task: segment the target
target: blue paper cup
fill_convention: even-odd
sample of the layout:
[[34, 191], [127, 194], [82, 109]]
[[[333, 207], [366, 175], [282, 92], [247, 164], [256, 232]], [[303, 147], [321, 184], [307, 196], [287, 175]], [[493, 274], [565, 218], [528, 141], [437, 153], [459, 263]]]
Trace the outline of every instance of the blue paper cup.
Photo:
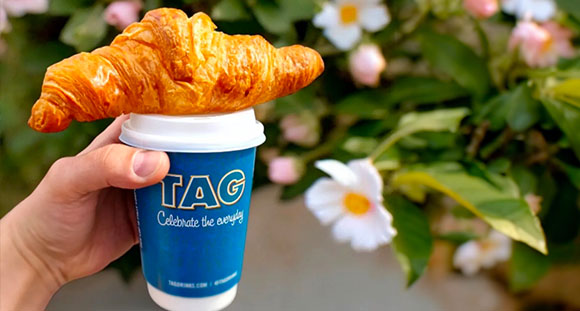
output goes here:
[[143, 271], [150, 295], [157, 304], [168, 310], [219, 310], [225, 308], [233, 301], [241, 275], [251, 193], [256, 147], [264, 141], [263, 126], [255, 120], [253, 110], [249, 109], [229, 114], [197, 116], [132, 115], [123, 125], [121, 139], [125, 144], [146, 149], [167, 151], [170, 161], [170, 171], [161, 183], [135, 191], [135, 195]]

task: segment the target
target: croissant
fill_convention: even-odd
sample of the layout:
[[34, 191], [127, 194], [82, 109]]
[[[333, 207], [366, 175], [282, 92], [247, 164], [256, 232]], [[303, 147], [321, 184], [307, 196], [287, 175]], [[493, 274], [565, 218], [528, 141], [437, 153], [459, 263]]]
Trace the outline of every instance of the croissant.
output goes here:
[[298, 45], [277, 49], [260, 36], [230, 35], [215, 31], [216, 27], [206, 14], [198, 13], [189, 18], [182, 10], [163, 8], [148, 12], [141, 22], [132, 24], [108, 46], [97, 49], [90, 53], [80, 53], [51, 66], [47, 70], [42, 87], [42, 94], [33, 106], [28, 125], [39, 132], [56, 132], [66, 129], [72, 120], [89, 121], [130, 113], [175, 115], [221, 113], [236, 111], [293, 93], [309, 84], [323, 72], [324, 65], [320, 55], [312, 49]]

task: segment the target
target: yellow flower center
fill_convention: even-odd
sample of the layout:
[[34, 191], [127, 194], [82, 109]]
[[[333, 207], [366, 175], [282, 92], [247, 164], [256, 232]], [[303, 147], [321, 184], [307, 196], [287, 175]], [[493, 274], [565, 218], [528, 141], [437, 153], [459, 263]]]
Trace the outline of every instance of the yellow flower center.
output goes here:
[[480, 248], [484, 251], [488, 251], [498, 246], [496, 242], [486, 239], [483, 240], [479, 242]]
[[371, 203], [365, 196], [355, 193], [350, 193], [346, 194], [344, 198], [344, 204], [347, 210], [351, 213], [357, 215], [363, 215], [368, 212], [371, 207]]
[[343, 24], [348, 24], [352, 23], [356, 21], [358, 16], [358, 11], [356, 6], [347, 4], [347, 5], [342, 6], [340, 9], [340, 17]]
[[546, 40], [542, 46], [542, 52], [548, 52], [552, 48], [554, 41], [553, 37], [551, 36], [549, 36], [547, 40]]

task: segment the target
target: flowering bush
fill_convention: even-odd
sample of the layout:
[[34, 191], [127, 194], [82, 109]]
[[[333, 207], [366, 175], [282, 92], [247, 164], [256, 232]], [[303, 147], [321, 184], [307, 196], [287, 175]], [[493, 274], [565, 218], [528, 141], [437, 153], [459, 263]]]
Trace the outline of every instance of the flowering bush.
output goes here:
[[281, 199], [290, 199], [304, 193], [306, 205], [323, 225], [332, 225], [332, 233], [338, 241], [349, 242], [356, 251], [370, 251], [389, 243], [412, 285], [427, 269], [435, 245], [443, 241], [457, 246], [452, 265], [469, 276], [504, 261], [511, 261], [505, 277], [512, 290], [530, 289], [553, 266], [580, 260], [580, 211], [577, 205], [580, 186], [580, 62], [578, 48], [580, 28], [580, 6], [576, 0], [319, 0], [223, 0], [215, 2], [196, 0], [97, 1], [89, 0], [3, 0], [0, 9], [0, 153], [2, 201], [4, 212], [26, 195], [57, 157], [74, 154], [104, 128], [108, 121], [73, 124], [65, 133], [40, 135], [27, 128], [26, 119], [39, 90], [46, 67], [70, 55], [106, 44], [122, 29], [149, 10], [161, 6], [179, 7], [190, 14], [198, 10], [210, 13], [221, 31], [228, 33], [260, 33], [276, 45], [303, 44], [317, 49], [325, 58], [326, 72], [313, 85], [295, 94], [256, 107], [256, 115], [265, 124], [268, 141], [259, 151], [255, 184], [260, 185], [269, 179], [284, 185]]

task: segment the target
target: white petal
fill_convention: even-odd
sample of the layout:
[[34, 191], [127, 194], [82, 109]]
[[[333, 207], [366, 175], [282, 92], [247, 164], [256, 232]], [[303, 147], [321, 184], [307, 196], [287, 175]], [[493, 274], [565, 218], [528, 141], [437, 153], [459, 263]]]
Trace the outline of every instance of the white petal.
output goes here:
[[359, 222], [359, 228], [353, 233], [351, 244], [352, 248], [356, 251], [372, 251], [376, 249], [380, 246], [389, 243], [396, 232], [389, 223], [385, 224], [382, 217], [376, 217], [380, 214], [371, 214], [361, 217], [356, 217]]
[[[364, 217], [360, 220], [362, 227], [353, 234], [351, 245], [355, 251], [371, 251], [377, 249], [379, 246], [387, 244], [391, 242], [393, 237], [397, 234], [396, 230], [392, 227], [390, 218], [386, 223], [384, 218], [378, 214], [371, 214], [366, 217]], [[382, 207], [382, 211], [387, 212]]]
[[355, 184], [355, 188], [362, 193], [366, 194], [368, 198], [372, 200], [374, 204], [382, 202], [383, 181], [378, 171], [373, 164], [371, 160], [364, 158], [366, 159], [353, 160], [348, 163], [349, 168], [356, 176], [357, 183]]
[[503, 244], [510, 243], [511, 239], [509, 237], [502, 233], [496, 230], [491, 230], [487, 238], [497, 244]]
[[336, 7], [329, 3], [324, 3], [323, 7], [321, 12], [315, 15], [313, 19], [313, 23], [316, 27], [320, 28], [335, 27], [339, 22], [339, 13]]
[[391, 20], [391, 18], [387, 8], [385, 5], [374, 5], [365, 7], [361, 10], [359, 19], [360, 23], [364, 29], [368, 31], [373, 32], [380, 30], [386, 26]]
[[454, 267], [461, 269], [464, 274], [468, 275], [472, 275], [479, 271], [481, 264], [480, 265], [481, 250], [477, 241], [470, 241], [465, 243], [458, 247], [454, 255], [453, 262]]
[[549, 20], [555, 15], [556, 11], [556, 4], [551, 0], [535, 0], [530, 2], [530, 6], [527, 10], [523, 10], [523, 16], [520, 16], [520, 18], [524, 18], [527, 11], [531, 12], [532, 17], [536, 20], [540, 22], [544, 22]]
[[354, 23], [347, 26], [340, 25], [336, 25], [332, 27], [329, 27], [324, 30], [324, 34], [329, 40], [334, 45], [341, 50], [349, 50], [360, 40], [362, 35], [362, 31], [359, 25]]
[[396, 235], [396, 230], [392, 227], [390, 214], [381, 206], [383, 213], [373, 212], [363, 216], [346, 215], [335, 223], [333, 230], [333, 235], [337, 241], [344, 242], [351, 241], [351, 247], [356, 251], [373, 251], [382, 245], [390, 243], [394, 235]]
[[375, 209], [375, 215], [373, 218], [375, 222], [375, 228], [377, 229], [378, 241], [382, 244], [387, 244], [392, 241], [393, 237], [397, 235], [397, 231], [392, 225], [392, 215], [386, 210], [384, 206], [380, 205], [379, 207]]
[[495, 230], [494, 230], [489, 233], [488, 239], [492, 242], [495, 247], [491, 250], [492, 254], [490, 255], [494, 258], [494, 262], [502, 262], [507, 260], [511, 257], [512, 245], [511, 239], [507, 236]]
[[28, 13], [35, 13], [37, 14], [46, 12], [48, 8], [49, 2], [48, 0], [4, 0], [4, 7], [9, 16], [19, 17], [24, 15]]
[[354, 186], [357, 182], [357, 177], [349, 167], [343, 163], [339, 161], [335, 160], [321, 160], [315, 162], [315, 167], [326, 173], [330, 176], [337, 182], [342, 185], [348, 187]]
[[505, 244], [501, 244], [503, 245], [499, 245], [495, 252], [494, 256], [495, 256], [497, 262], [503, 262], [508, 260], [511, 256], [512, 251], [511, 244], [507, 245]]
[[339, 242], [345, 242], [350, 241], [357, 227], [356, 219], [349, 216], [345, 216], [337, 221], [334, 225], [332, 231], [334, 238]]
[[305, 193], [306, 203], [309, 207], [312, 206], [326, 205], [332, 203], [341, 203], [347, 191], [347, 188], [337, 182], [336, 181], [326, 177], [323, 177], [316, 181]]
[[503, 0], [502, 3], [502, 10], [507, 13], [510, 14], [514, 14], [517, 12], [520, 5], [520, 0]]
[[305, 202], [307, 207], [319, 220], [322, 224], [327, 225], [336, 220], [343, 212], [342, 200], [344, 199], [345, 188], [336, 182], [328, 178], [322, 178], [317, 181], [306, 191], [305, 198]]
[[474, 262], [469, 262], [460, 267], [461, 272], [465, 275], [468, 276], [472, 276], [476, 274], [480, 269], [481, 268], [479, 264]]

